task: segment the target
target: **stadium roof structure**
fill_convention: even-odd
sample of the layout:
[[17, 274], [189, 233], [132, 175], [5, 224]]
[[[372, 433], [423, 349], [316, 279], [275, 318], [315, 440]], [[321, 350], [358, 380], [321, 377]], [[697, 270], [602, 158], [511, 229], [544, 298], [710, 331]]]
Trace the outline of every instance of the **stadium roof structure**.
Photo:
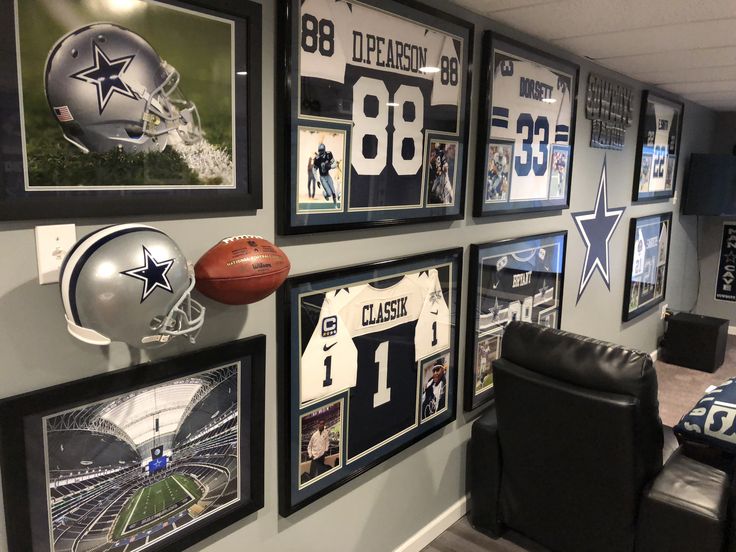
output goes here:
[[123, 402], [114, 403], [100, 413], [101, 417], [119, 427], [130, 436], [133, 443], [138, 446], [151, 440], [156, 436], [175, 432], [187, 407], [202, 386], [202, 382], [186, 381], [154, 388], [130, 397]]

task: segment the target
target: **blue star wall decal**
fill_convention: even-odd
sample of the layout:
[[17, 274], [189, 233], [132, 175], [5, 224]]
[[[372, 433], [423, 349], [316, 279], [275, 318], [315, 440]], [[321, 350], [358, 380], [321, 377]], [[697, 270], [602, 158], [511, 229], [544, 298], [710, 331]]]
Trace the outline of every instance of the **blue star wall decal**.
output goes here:
[[132, 99], [138, 98], [123, 78], [123, 75], [136, 55], [129, 55], [110, 60], [97, 43], [93, 43], [94, 65], [69, 76], [96, 86], [99, 113], [102, 114], [111, 98], [116, 93]]
[[610, 292], [610, 278], [609, 251], [610, 241], [625, 210], [625, 207], [609, 209], [607, 198], [607, 180], [606, 159], [604, 159], [594, 210], [572, 213], [577, 228], [586, 246], [586, 253], [577, 296], [576, 305], [580, 299], [596, 269], [600, 274]]
[[144, 282], [144, 285], [140, 303], [144, 302], [156, 288], [160, 288], [171, 293], [174, 293], [166, 274], [174, 263], [174, 259], [165, 260], [160, 262], [155, 259], [145, 246], [143, 246], [144, 260], [144, 265], [140, 267], [121, 272], [121, 274], [135, 278]]

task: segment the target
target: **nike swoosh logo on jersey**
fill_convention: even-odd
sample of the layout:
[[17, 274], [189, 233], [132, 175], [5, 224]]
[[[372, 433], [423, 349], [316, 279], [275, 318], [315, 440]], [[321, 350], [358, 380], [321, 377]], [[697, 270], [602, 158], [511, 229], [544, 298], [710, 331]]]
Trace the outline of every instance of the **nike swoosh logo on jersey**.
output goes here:
[[323, 346], [323, 349], [325, 352], [328, 351], [336, 345], [337, 345], [337, 342], [334, 343], [328, 346], [326, 345]]
[[436, 315], [440, 312], [438, 310], [436, 311], [430, 311], [430, 314], [435, 315]]

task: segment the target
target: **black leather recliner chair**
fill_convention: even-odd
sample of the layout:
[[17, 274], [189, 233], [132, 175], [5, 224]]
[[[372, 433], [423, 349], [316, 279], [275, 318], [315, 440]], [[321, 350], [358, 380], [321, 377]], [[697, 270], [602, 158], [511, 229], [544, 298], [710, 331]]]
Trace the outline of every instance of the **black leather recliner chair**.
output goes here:
[[721, 552], [725, 542], [729, 478], [724, 472], [683, 455], [668, 427], [664, 431], [658, 413], [656, 373], [650, 355], [557, 330], [514, 321], [506, 328], [502, 344], [502, 357], [494, 363], [495, 402], [473, 425], [470, 449], [471, 522], [476, 528], [496, 538], [508, 527], [557, 552], [623, 552], [627, 551], [696, 552]]

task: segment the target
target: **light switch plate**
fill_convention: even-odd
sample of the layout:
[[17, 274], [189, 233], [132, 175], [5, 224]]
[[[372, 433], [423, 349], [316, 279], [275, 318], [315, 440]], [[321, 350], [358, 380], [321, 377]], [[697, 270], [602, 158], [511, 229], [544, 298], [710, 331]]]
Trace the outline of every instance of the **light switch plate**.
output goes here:
[[666, 314], [668, 309], [668, 305], [667, 303], [663, 303], [660, 310], [660, 317], [663, 321], [666, 317]]
[[37, 263], [40, 284], [50, 284], [59, 282], [59, 271], [63, 260], [68, 251], [76, 244], [76, 229], [74, 224], [64, 224], [62, 225], [48, 225], [35, 227]]

